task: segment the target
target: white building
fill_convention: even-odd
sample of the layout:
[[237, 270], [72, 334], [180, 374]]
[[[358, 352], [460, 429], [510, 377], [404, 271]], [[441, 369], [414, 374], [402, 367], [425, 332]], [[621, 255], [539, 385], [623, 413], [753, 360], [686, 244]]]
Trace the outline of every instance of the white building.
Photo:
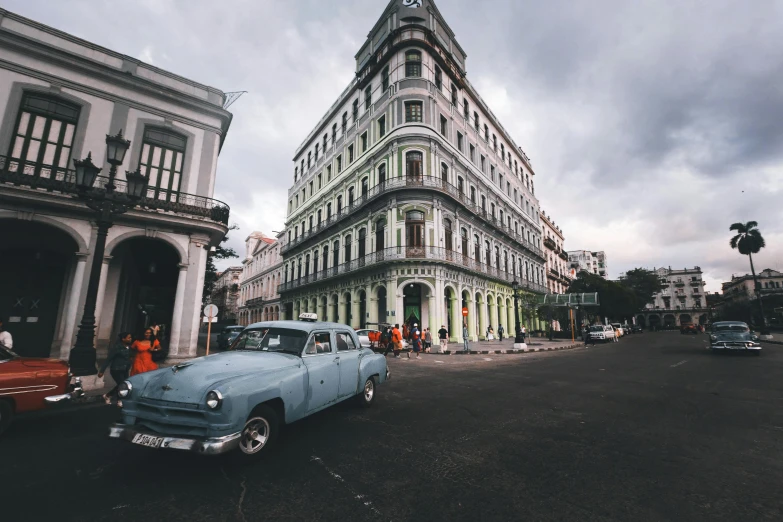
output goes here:
[[[756, 294], [754, 291], [754, 282], [752, 274], [736, 275], [733, 274], [731, 281], [722, 283], [722, 290], [724, 299], [730, 300], [740, 298], [756, 299]], [[757, 279], [760, 286], [760, 290], [762, 297], [777, 295], [783, 295], [783, 273], [770, 269], [765, 269], [757, 273]]]
[[294, 183], [289, 192], [281, 294], [288, 318], [309, 310], [320, 317], [359, 327], [367, 324], [416, 322], [435, 331], [447, 324], [453, 338], [461, 337], [462, 309], [467, 308], [470, 338], [482, 337], [488, 325], [504, 324], [507, 332], [513, 321], [511, 284], [514, 279], [531, 292], [546, 292], [538, 201], [534, 195], [533, 170], [528, 159], [466, 78], [465, 54], [432, 0], [391, 0], [356, 57], [356, 76], [295, 152]]
[[95, 187], [104, 187], [110, 167], [106, 162], [106, 135], [121, 132], [132, 142], [116, 178], [117, 191], [125, 191], [125, 172], [138, 170], [149, 179], [149, 190], [138, 206], [117, 218], [108, 233], [97, 298], [97, 345], [101, 350], [124, 329], [138, 335], [151, 320], [166, 325], [172, 359], [195, 356], [206, 259], [209, 247], [217, 244], [226, 234], [229, 208], [213, 198], [218, 155], [231, 121], [231, 114], [222, 108], [226, 96], [221, 91], [178, 76], [4, 10], [0, 11], [0, 217], [2, 224], [0, 235], [0, 311], [21, 355], [68, 358], [81, 319], [96, 239], [95, 213], [75, 196], [73, 160], [90, 156], [102, 171]]
[[239, 306], [239, 324], [246, 325], [261, 321], [277, 320], [282, 318], [280, 300], [278, 288], [282, 281], [282, 265], [281, 246], [278, 239], [268, 237], [260, 232], [254, 232], [246, 238], [246, 249], [241, 284]]
[[586, 250], [567, 251], [569, 265], [572, 275], [582, 271], [586, 271], [591, 274], [598, 275], [606, 279], [608, 276], [607, 257], [604, 251], [593, 252]]
[[566, 293], [574, 277], [570, 273], [568, 261], [569, 259], [568, 254], [564, 249], [564, 234], [560, 227], [556, 225], [553, 219], [542, 210], [541, 216], [544, 250], [546, 257], [546, 263], [547, 285], [550, 293], [557, 294]]
[[680, 270], [669, 268], [661, 268], [653, 270], [665, 286], [663, 290], [655, 295], [652, 303], [646, 306], [647, 311], [637, 315], [636, 322], [645, 327], [677, 327], [684, 323], [706, 324], [708, 317], [708, 313], [706, 305], [706, 298], [703, 288], [705, 283], [702, 278], [702, 272], [699, 266], [693, 268]]
[[236, 324], [238, 317], [238, 303], [243, 267], [230, 267], [219, 273], [212, 290], [211, 295], [211, 304], [218, 306], [218, 321], [222, 323]]

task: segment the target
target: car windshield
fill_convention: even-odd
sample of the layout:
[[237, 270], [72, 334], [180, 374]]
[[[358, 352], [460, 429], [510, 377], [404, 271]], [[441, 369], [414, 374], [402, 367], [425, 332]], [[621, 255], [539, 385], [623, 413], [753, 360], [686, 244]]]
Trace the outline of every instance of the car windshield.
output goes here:
[[9, 349], [3, 346], [0, 346], [0, 361], [5, 361], [13, 359], [19, 356], [16, 353]]
[[239, 335], [230, 348], [230, 350], [245, 350], [279, 352], [289, 353], [295, 355], [301, 355], [308, 333], [300, 330], [281, 328], [268, 328], [264, 329], [256, 329], [244, 331]]
[[744, 333], [749, 331], [749, 328], [747, 326], [738, 324], [726, 324], [722, 325], [714, 325], [714, 332], [725, 332]]
[[590, 329], [591, 332], [601, 332], [604, 330], [603, 326], [591, 326]]

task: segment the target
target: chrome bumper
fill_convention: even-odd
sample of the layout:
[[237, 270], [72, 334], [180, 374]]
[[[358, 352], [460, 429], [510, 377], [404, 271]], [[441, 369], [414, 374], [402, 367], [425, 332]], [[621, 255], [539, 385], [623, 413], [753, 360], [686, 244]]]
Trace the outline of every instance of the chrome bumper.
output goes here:
[[81, 379], [77, 377], [74, 382], [72, 391], [68, 393], [45, 397], [44, 402], [48, 405], [53, 405], [67, 402], [76, 399], [81, 398], [84, 394], [82, 386]]
[[171, 449], [188, 451], [205, 455], [219, 455], [234, 450], [239, 445], [241, 434], [240, 432], [221, 437], [209, 438], [192, 438], [172, 437], [164, 436], [158, 433], [147, 430], [140, 429], [127, 425], [117, 423], [110, 426], [109, 433], [110, 438], [122, 439], [131, 442], [136, 434], [141, 434], [164, 438], [158, 449]]
[[759, 351], [763, 348], [759, 345], [753, 345], [749, 346], [716, 344], [717, 345], [710, 345], [710, 349], [728, 350], [735, 351]]

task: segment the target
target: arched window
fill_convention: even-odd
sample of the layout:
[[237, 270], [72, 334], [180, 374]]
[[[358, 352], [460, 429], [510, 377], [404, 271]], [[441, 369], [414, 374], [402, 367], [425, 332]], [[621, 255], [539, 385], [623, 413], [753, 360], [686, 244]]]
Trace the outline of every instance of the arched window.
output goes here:
[[375, 245], [376, 251], [382, 251], [385, 247], [385, 230], [386, 224], [385, 220], [381, 219], [376, 222], [375, 239]]
[[420, 211], [410, 211], [406, 213], [406, 237], [408, 247], [421, 247], [425, 246], [424, 239], [424, 213]]
[[410, 50], [406, 52], [406, 77], [421, 77], [421, 63], [422, 61], [421, 52], [414, 50]]
[[317, 212], [317, 224], [320, 225], [322, 221], [322, 211], [320, 208]]
[[490, 204], [491, 216], [493, 218], [495, 218], [496, 214], [496, 207], [494, 203], [492, 203]]
[[448, 182], [448, 167], [445, 163], [441, 163], [441, 178], [443, 182]]
[[459, 194], [462, 195], [464, 194], [464, 180], [462, 177], [458, 177], [457, 182], [457, 186]]
[[302, 275], [302, 257], [298, 258], [297, 267], [297, 279], [301, 279]]
[[499, 248], [497, 245], [495, 248], [495, 265], [498, 270], [502, 267], [501, 262], [501, 258]]
[[509, 261], [508, 252], [506, 251], [504, 251], [504, 269], [508, 274], [509, 268]]
[[314, 275], [316, 275], [318, 271], [319, 253], [318, 249], [314, 249], [313, 260], [313, 271]]
[[366, 254], [366, 232], [367, 234], [366, 228], [360, 228], [358, 235], [358, 256], [361, 260]]
[[80, 114], [80, 107], [55, 97], [37, 93], [26, 93], [23, 98], [10, 153], [11, 158], [27, 164], [27, 168], [20, 167], [19, 163], [10, 161], [7, 166], [9, 171], [30, 174], [36, 177], [56, 178], [58, 171], [64, 172], [69, 166], [75, 128]]
[[461, 228], [461, 239], [462, 255], [467, 257], [469, 249], [468, 233], [466, 229], [465, 228]]
[[480, 263], [481, 262], [480, 241], [478, 235], [474, 235], [474, 255], [475, 261]]
[[139, 165], [140, 172], [148, 178], [147, 196], [176, 202], [180, 188], [184, 152], [186, 148], [186, 138], [169, 130], [155, 127], [145, 128]]
[[348, 115], [347, 110], [342, 116], [342, 129], [343, 135], [345, 135], [347, 131], [347, 127]]
[[338, 195], [337, 198], [337, 207], [336, 211], [338, 215], [341, 214], [342, 210], [342, 195]]
[[406, 153], [406, 175], [410, 180], [410, 178], [417, 179], [421, 179], [422, 175], [422, 166], [423, 156], [421, 152], [415, 151], [410, 152]]
[[378, 183], [383, 185], [386, 181], [386, 164], [381, 164], [378, 169]]
[[361, 197], [365, 199], [368, 195], [369, 186], [368, 188], [369, 181], [367, 177], [366, 177], [361, 180]]
[[487, 266], [491, 266], [491, 250], [490, 246], [489, 241], [485, 241], [485, 262]]
[[481, 197], [481, 208], [484, 215], [486, 216], [486, 198], [483, 194]]
[[331, 217], [332, 213], [332, 206], [331, 202], [326, 204], [326, 218], [328, 221]]
[[335, 240], [333, 244], [333, 265], [332, 265], [335, 270], [339, 265], [339, 254], [340, 244], [339, 240]]
[[515, 255], [512, 254], [511, 258], [512, 274], [514, 276], [516, 276], [516, 259]]
[[470, 190], [470, 199], [472, 204], [475, 205], [476, 203], [476, 191], [475, 187], [471, 187]]
[[351, 260], [351, 256], [352, 238], [350, 234], [345, 236], [344, 241], [344, 262], [346, 263]]
[[349, 187], [348, 192], [348, 205], [349, 207], [353, 206], [354, 202], [354, 187]]
[[452, 230], [452, 224], [450, 219], [444, 219], [444, 241], [446, 250], [450, 251], [453, 250], [452, 235], [453, 231]]
[[304, 274], [305, 278], [309, 275], [310, 261], [310, 254], [305, 255]]

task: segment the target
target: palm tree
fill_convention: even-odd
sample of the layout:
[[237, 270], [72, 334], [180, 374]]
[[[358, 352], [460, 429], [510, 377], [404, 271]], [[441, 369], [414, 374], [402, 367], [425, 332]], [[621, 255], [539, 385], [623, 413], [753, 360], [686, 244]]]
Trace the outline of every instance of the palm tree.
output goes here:
[[736, 249], [743, 255], [747, 255], [749, 258], [751, 270], [754, 282], [754, 288], [759, 305], [762, 322], [762, 328], [766, 328], [766, 322], [758, 283], [752, 259], [752, 254], [757, 254], [761, 248], [765, 248], [765, 241], [757, 228], [759, 224], [753, 220], [746, 223], [735, 223], [730, 226], [730, 231], [735, 231], [738, 233], [732, 237], [730, 241], [730, 245], [732, 249]]

